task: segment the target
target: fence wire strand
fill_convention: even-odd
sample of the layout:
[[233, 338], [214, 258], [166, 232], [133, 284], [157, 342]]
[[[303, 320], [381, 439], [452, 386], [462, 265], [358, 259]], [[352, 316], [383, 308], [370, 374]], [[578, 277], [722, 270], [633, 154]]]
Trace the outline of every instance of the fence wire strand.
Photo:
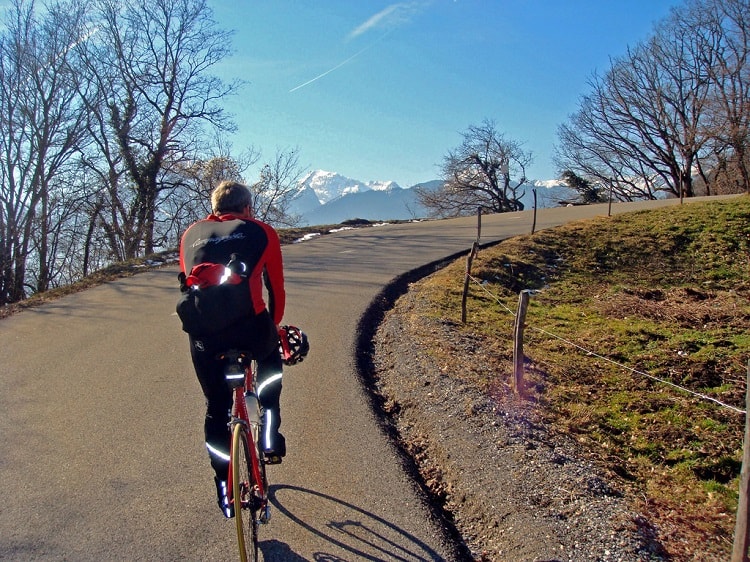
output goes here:
[[[632, 373], [640, 375], [649, 379], [671, 387], [683, 392], [714, 403], [720, 406], [744, 415], [746, 411], [723, 402], [710, 396], [694, 391], [648, 373], [635, 369], [592, 351], [562, 337], [546, 330], [532, 326], [527, 324], [528, 328], [536, 331], [565, 343], [578, 349], [589, 355], [607, 362]], [[500, 301], [499, 297], [488, 290], [486, 286], [478, 279], [467, 273], [468, 278], [474, 282], [502, 308], [515, 317], [516, 313]]]

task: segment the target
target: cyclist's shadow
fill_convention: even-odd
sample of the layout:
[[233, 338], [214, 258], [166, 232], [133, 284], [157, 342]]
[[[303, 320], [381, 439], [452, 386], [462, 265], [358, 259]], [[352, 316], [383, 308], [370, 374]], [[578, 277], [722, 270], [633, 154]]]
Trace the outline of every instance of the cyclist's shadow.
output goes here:
[[[325, 540], [339, 555], [329, 552], [318, 551], [314, 553], [312, 559], [316, 562], [345, 562], [354, 558], [368, 560], [424, 560], [441, 561], [443, 557], [418, 538], [392, 523], [355, 505], [325, 494], [304, 488], [288, 485], [271, 485], [269, 492], [269, 499], [274, 508], [294, 522], [311, 533]], [[317, 525], [302, 520], [281, 503], [278, 497], [279, 492], [299, 493], [314, 496], [312, 502], [330, 502], [334, 504], [327, 512], [339, 514], [342, 518], [336, 521], [330, 520]], [[265, 562], [306, 562], [310, 560], [292, 551], [290, 546], [278, 540], [262, 540], [259, 545]], [[344, 554], [349, 558], [340, 558]]]
[[294, 553], [288, 545], [278, 540], [265, 540], [260, 542], [259, 546], [263, 556], [262, 560], [265, 562], [279, 561], [300, 562], [307, 562], [307, 559]]

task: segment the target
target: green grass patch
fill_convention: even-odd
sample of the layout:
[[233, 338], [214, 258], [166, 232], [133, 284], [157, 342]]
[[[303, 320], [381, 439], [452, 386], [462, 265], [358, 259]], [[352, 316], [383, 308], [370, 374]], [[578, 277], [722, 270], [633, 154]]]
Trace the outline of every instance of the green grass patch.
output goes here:
[[745, 406], [745, 382], [750, 352], [750, 196], [718, 202], [696, 203], [590, 220], [511, 239], [478, 253], [471, 272], [483, 285], [471, 284], [467, 325], [460, 324], [460, 303], [465, 263], [462, 259], [420, 283], [421, 296], [433, 302], [432, 313], [464, 337], [479, 338], [493, 353], [498, 366], [493, 372], [501, 381], [483, 380], [479, 373], [464, 373], [467, 382], [496, 390], [501, 382], [507, 390], [511, 372], [507, 358], [512, 356], [512, 322], [520, 289], [534, 289], [526, 319], [525, 354], [530, 363], [526, 393], [553, 427], [576, 435], [592, 455], [613, 471], [634, 483], [646, 509], [665, 527], [686, 521], [697, 521], [679, 531], [697, 544], [732, 535], [745, 416], [698, 395], [703, 395], [743, 410]]

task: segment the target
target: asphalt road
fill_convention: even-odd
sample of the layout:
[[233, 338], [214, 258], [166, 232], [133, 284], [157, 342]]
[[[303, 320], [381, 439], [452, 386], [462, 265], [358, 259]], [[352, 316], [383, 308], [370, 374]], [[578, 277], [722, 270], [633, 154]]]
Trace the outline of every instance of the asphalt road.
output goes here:
[[[187, 341], [173, 309], [177, 298], [176, 267], [168, 267], [109, 283], [23, 312], [0, 322], [0, 560], [160, 560], [219, 561], [235, 559], [233, 523], [223, 520], [215, 504], [214, 487], [202, 436], [203, 399], [189, 360]], [[261, 529], [265, 561], [453, 560], [454, 547], [401, 467], [397, 454], [378, 427], [356, 373], [355, 348], [357, 323], [374, 297], [394, 276], [469, 248], [476, 237], [476, 218], [465, 219], [384, 226], [343, 232], [284, 247], [288, 300], [285, 322], [299, 326], [310, 336], [312, 351], [306, 362], [286, 369], [282, 399], [283, 427], [290, 452], [282, 465], [268, 468], [272, 487], [272, 521]], [[482, 217], [482, 243], [531, 232], [531, 211]], [[607, 214], [607, 205], [540, 210], [536, 230], [581, 218]], [[677, 203], [671, 202], [615, 204], [613, 212]]]

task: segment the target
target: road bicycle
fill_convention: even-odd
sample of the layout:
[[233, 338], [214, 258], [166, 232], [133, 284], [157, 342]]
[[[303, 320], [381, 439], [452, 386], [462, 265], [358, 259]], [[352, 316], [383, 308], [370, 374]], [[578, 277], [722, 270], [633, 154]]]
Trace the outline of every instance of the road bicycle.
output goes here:
[[[231, 349], [218, 356], [224, 363], [224, 376], [233, 393], [233, 404], [229, 427], [231, 433], [230, 460], [227, 488], [234, 511], [240, 562], [258, 561], [259, 547], [259, 526], [270, 521], [270, 507], [268, 499], [268, 483], [266, 471], [266, 462], [260, 447], [260, 440], [264, 427], [264, 416], [257, 394], [257, 363], [248, 351]], [[306, 335], [294, 326], [282, 326], [279, 335], [280, 352], [285, 365], [300, 363], [310, 350]]]

